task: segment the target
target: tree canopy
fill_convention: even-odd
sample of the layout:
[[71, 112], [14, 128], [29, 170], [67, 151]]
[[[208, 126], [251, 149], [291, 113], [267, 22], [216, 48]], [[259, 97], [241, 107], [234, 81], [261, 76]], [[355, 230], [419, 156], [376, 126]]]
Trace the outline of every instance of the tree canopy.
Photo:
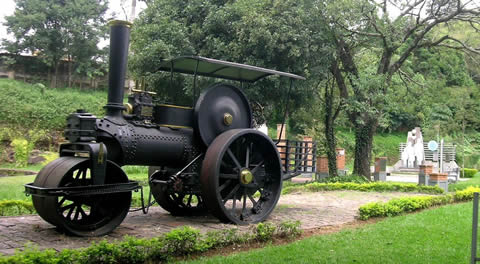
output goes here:
[[[328, 70], [329, 51], [326, 47], [319, 17], [311, 16], [310, 1], [298, 1], [288, 0], [282, 1], [250, 0], [228, 1], [187, 1], [162, 0], [149, 2], [148, 7], [135, 22], [132, 35], [132, 44], [133, 56], [130, 63], [131, 69], [136, 76], [146, 76], [150, 84], [162, 90], [162, 94], [175, 94], [179, 91], [169, 91], [169, 74], [162, 75], [155, 72], [161, 60], [183, 55], [197, 55], [274, 69], [298, 74], [311, 78], [306, 82], [297, 82], [292, 94], [293, 102], [290, 109], [295, 109], [312, 98], [306, 91], [316, 79]], [[270, 120], [280, 121], [279, 112], [284, 109], [283, 104], [289, 81], [270, 78], [245, 88], [246, 93], [264, 106]], [[174, 90], [180, 87], [192, 87], [189, 79], [175, 78]], [[191, 102], [186, 98], [184, 102]], [[187, 88], [186, 93], [191, 94]]]
[[75, 71], [87, 74], [94, 74], [95, 70], [93, 66], [97, 57], [102, 54], [97, 45], [106, 32], [104, 15], [107, 9], [108, 1], [104, 0], [77, 0], [73, 1], [55, 0], [48, 1], [40, 0], [17, 0], [14, 15], [6, 17], [5, 25], [9, 33], [13, 35], [15, 41], [3, 40], [3, 45], [9, 52], [16, 53], [27, 52], [36, 55], [44, 61], [53, 70], [52, 86], [56, 86], [56, 74], [60, 60], [64, 59], [75, 62]]

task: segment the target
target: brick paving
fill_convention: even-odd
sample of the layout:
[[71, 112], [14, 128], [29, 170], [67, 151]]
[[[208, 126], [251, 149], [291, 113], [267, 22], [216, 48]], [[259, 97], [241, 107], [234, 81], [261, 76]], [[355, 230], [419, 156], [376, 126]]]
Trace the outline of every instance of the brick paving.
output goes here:
[[[26, 243], [32, 244], [42, 249], [47, 248], [52, 248], [59, 250], [66, 248], [76, 248], [85, 247], [96, 241], [105, 239], [109, 241], [119, 240], [125, 235], [148, 238], [158, 236], [175, 228], [186, 225], [199, 229], [203, 232], [235, 227], [234, 225], [220, 223], [217, 219], [211, 216], [189, 217], [174, 217], [159, 207], [151, 207], [149, 213], [145, 215], [140, 212], [134, 212], [129, 214], [121, 225], [110, 234], [99, 238], [90, 238], [70, 237], [56, 231], [55, 227], [45, 222], [38, 215], [31, 215], [15, 217], [0, 217], [0, 253], [7, 255], [13, 254], [16, 249], [22, 249]], [[332, 192], [302, 193], [295, 193], [282, 196], [274, 211], [267, 221], [278, 223], [288, 220], [301, 220], [301, 229], [308, 229], [329, 226], [339, 225], [354, 221], [358, 213], [358, 207], [368, 202], [379, 201], [386, 201], [392, 198], [417, 194], [393, 193], [367, 193], [347, 191], [336, 191]], [[250, 226], [239, 226], [240, 231], [249, 230]]]

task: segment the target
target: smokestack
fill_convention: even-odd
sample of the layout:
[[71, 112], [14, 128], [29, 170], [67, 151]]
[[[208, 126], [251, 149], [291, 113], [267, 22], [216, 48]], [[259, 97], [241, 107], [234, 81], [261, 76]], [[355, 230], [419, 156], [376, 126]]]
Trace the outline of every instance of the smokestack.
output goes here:
[[109, 65], [109, 78], [108, 101], [106, 107], [106, 116], [113, 117], [121, 117], [122, 113], [124, 109], [123, 102], [125, 78], [127, 67], [127, 61], [129, 44], [130, 30], [132, 23], [126, 21], [114, 20], [109, 22], [110, 30], [110, 42]]

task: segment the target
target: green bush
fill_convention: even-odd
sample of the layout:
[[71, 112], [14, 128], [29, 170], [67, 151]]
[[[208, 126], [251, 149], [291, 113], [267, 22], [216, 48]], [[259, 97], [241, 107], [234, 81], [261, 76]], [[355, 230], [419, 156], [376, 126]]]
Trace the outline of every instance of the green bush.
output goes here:
[[479, 170], [475, 169], [463, 168], [465, 169], [461, 169], [460, 174], [461, 177], [468, 178], [473, 178], [476, 173], [477, 175], [478, 171]]
[[44, 92], [36, 86], [17, 81], [2, 79], [0, 82], [0, 93], [2, 96], [2, 104], [0, 104], [0, 123], [9, 127], [33, 129], [35, 128], [51, 130], [62, 130], [65, 125], [67, 116], [78, 109], [83, 109], [96, 115], [103, 115], [104, 111], [103, 107], [106, 102], [107, 93], [103, 91], [81, 91], [74, 89], [45, 89]]
[[31, 201], [15, 200], [1, 200], [0, 203], [0, 216], [8, 216], [15, 215], [28, 214], [32, 214], [36, 211], [35, 210]]
[[365, 177], [354, 175], [350, 175], [352, 176], [347, 176], [331, 177], [327, 177], [320, 180], [319, 181], [319, 182], [324, 183], [328, 183], [347, 182], [360, 183], [364, 183], [368, 182]]
[[301, 223], [297, 220], [298, 221], [287, 221], [280, 223], [278, 227], [277, 228], [277, 232], [280, 237], [287, 238], [291, 238], [296, 237], [302, 234], [302, 230], [300, 228]]
[[453, 196], [454, 200], [458, 202], [463, 201], [468, 201], [473, 200], [474, 194], [476, 192], [480, 192], [480, 187], [476, 187], [470, 186], [463, 190], [456, 191]]
[[348, 182], [344, 183], [339, 182], [335, 183], [321, 183], [316, 182], [303, 185], [295, 185], [286, 187], [282, 190], [282, 194], [286, 194], [294, 192], [303, 191], [315, 192], [322, 191], [350, 190], [366, 192], [368, 191], [385, 192], [389, 191], [406, 192], [413, 192], [435, 194], [440, 194], [445, 191], [437, 186], [429, 186], [405, 183], [389, 183], [383, 182], [355, 183]]
[[175, 229], [159, 237], [150, 239], [140, 239], [132, 237], [125, 237], [122, 242], [110, 243], [104, 240], [83, 249], [67, 249], [57, 252], [51, 249], [42, 251], [37, 248], [28, 245], [25, 250], [16, 252], [13, 256], [8, 256], [0, 257], [0, 264], [33, 263], [66, 264], [123, 263], [127, 264], [134, 263], [158, 263], [170, 261], [174, 257], [183, 256], [203, 252], [207, 250], [234, 244], [258, 241], [266, 242], [272, 240], [274, 236], [285, 237], [293, 237], [297, 236], [302, 232], [298, 229], [300, 222], [285, 222], [277, 226], [271, 223], [261, 223], [256, 226], [253, 232], [239, 233], [237, 228], [218, 231], [212, 231], [202, 235], [199, 230], [187, 226]]
[[29, 155], [32, 149], [33, 149], [26, 139], [20, 138], [16, 138], [11, 142], [11, 146], [14, 148], [15, 166], [21, 168], [26, 167], [28, 162]]
[[467, 189], [455, 192], [454, 194], [450, 194], [438, 196], [407, 197], [394, 199], [384, 203], [380, 202], [369, 203], [360, 207], [359, 210], [359, 219], [366, 220], [373, 217], [378, 217], [395, 216], [407, 212], [412, 212], [418, 210], [425, 209], [434, 206], [443, 205], [455, 202], [463, 202], [472, 200], [475, 192], [480, 192], [480, 187], [468, 187]]
[[256, 227], [255, 232], [255, 237], [257, 240], [262, 242], [269, 241], [273, 238], [276, 228], [276, 226], [271, 223], [267, 222], [263, 223], [259, 223]]

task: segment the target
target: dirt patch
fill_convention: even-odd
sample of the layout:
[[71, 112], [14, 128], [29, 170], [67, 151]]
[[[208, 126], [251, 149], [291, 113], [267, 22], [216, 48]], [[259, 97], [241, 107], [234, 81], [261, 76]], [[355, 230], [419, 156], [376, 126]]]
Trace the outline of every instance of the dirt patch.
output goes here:
[[[0, 217], [0, 253], [9, 255], [14, 253], [15, 249], [22, 249], [27, 242], [32, 243], [40, 248], [52, 248], [59, 250], [66, 248], [76, 248], [87, 247], [94, 241], [106, 240], [111, 241], [122, 239], [126, 235], [145, 238], [156, 237], [175, 228], [186, 225], [194, 227], [204, 232], [236, 227], [242, 232], [248, 231], [252, 227], [246, 226], [238, 226], [220, 223], [217, 219], [211, 216], [179, 217], [172, 216], [159, 207], [153, 207], [147, 215], [137, 212], [130, 213], [122, 224], [113, 232], [107, 236], [96, 238], [89, 238], [71, 237], [58, 233], [55, 227], [45, 222], [38, 216], [34, 215], [15, 217]], [[369, 193], [349, 191], [333, 191], [335, 192], [295, 193], [282, 196], [277, 207], [267, 220], [276, 223], [288, 221], [301, 221], [301, 229], [305, 230], [304, 237], [315, 234], [322, 234], [334, 232], [346, 227], [353, 227], [365, 223], [357, 221], [359, 207], [365, 203], [379, 201], [387, 201], [395, 197], [418, 195], [420, 194], [392, 193]], [[232, 248], [232, 252], [236, 252], [242, 248]], [[286, 243], [289, 241], [274, 241], [274, 243]], [[250, 249], [255, 247], [249, 244], [245, 249]], [[228, 248], [219, 250], [228, 253]], [[259, 243], [257, 247], [261, 247], [265, 244]]]

